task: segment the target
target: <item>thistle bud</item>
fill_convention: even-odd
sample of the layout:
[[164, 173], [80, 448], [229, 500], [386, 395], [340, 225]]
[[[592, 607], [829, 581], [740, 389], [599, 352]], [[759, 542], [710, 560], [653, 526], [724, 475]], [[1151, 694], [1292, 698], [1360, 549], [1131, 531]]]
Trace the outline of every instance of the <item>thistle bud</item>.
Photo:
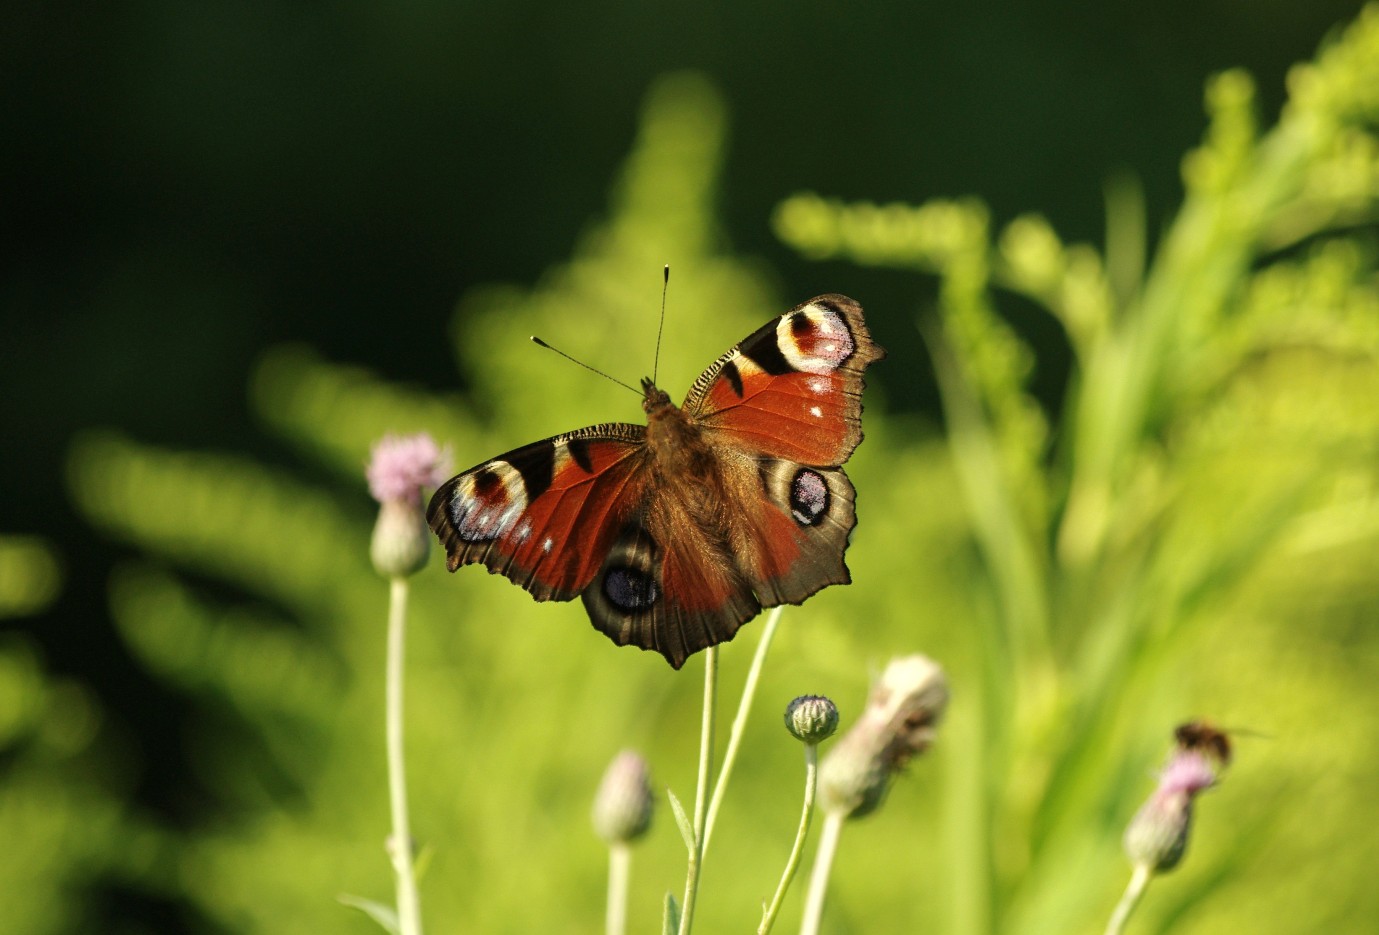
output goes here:
[[642, 757], [633, 751], [622, 751], [613, 760], [603, 776], [593, 805], [592, 822], [596, 833], [609, 844], [630, 843], [643, 835], [650, 827], [654, 802], [650, 782], [648, 765]]
[[1158, 787], [1130, 822], [1123, 839], [1124, 848], [1132, 864], [1160, 872], [1171, 870], [1181, 861], [1189, 839], [1194, 801], [1197, 794], [1214, 785], [1217, 777], [1213, 759], [1195, 744], [1183, 742], [1180, 736], [1179, 746], [1160, 775]]
[[827, 697], [809, 695], [797, 697], [790, 702], [785, 713], [785, 725], [794, 737], [807, 744], [816, 745], [834, 734], [838, 726], [839, 716], [836, 705]]
[[422, 489], [438, 485], [445, 476], [445, 456], [427, 434], [406, 437], [387, 436], [374, 446], [366, 474], [371, 494], [381, 505], [371, 540], [370, 555], [376, 570], [386, 577], [400, 577], [412, 574], [424, 567], [430, 550], [430, 536], [422, 507]]
[[819, 800], [824, 810], [854, 818], [868, 814], [880, 805], [894, 775], [914, 756], [924, 751], [934, 738], [948, 700], [948, 685], [942, 669], [932, 660], [919, 654], [892, 660], [870, 693], [867, 705], [859, 720], [833, 747], [820, 766]]

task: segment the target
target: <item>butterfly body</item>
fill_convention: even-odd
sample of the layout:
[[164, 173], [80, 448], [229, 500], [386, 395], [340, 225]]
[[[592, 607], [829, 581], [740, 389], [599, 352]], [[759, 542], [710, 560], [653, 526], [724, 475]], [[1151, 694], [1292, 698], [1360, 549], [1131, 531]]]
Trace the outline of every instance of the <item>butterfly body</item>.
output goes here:
[[658, 651], [677, 669], [691, 653], [729, 639], [764, 607], [800, 602], [825, 586], [850, 581], [843, 555], [854, 523], [853, 488], [840, 467], [860, 441], [862, 370], [885, 353], [870, 341], [858, 303], [837, 295], [817, 297], [769, 323], [715, 361], [696, 381], [680, 408], [648, 378], [641, 383], [647, 426], [608, 422], [525, 446], [464, 472], [440, 487], [428, 508], [430, 524], [446, 548], [448, 569], [479, 562], [527, 589], [538, 600], [568, 600], [581, 595], [593, 624], [617, 643]]

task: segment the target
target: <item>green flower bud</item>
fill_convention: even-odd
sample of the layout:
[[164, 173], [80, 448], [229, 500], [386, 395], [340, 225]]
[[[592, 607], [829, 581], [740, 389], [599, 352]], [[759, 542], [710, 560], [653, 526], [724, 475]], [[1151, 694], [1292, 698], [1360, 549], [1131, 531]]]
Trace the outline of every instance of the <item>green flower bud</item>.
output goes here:
[[630, 843], [643, 835], [650, 827], [654, 801], [650, 784], [648, 765], [642, 757], [633, 751], [622, 751], [614, 759], [604, 774], [596, 796], [592, 813], [592, 823], [597, 834], [609, 844]]
[[410, 576], [424, 567], [429, 555], [431, 543], [429, 530], [419, 507], [406, 500], [390, 500], [381, 503], [370, 546], [370, 556], [375, 569], [384, 577], [401, 577]]
[[790, 702], [785, 713], [785, 723], [788, 730], [799, 740], [807, 744], [816, 745], [831, 736], [837, 729], [839, 718], [837, 707], [829, 698], [821, 696], [808, 695], [798, 697]]

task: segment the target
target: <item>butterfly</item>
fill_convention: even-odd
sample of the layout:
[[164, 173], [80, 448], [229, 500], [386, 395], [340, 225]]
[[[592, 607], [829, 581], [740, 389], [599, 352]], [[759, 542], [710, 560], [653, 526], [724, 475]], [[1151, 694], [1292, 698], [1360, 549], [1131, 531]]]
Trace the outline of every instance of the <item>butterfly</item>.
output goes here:
[[769, 322], [718, 358], [696, 379], [680, 408], [648, 378], [640, 381], [647, 424], [603, 423], [526, 445], [460, 473], [439, 487], [428, 505], [428, 523], [446, 550], [448, 570], [479, 563], [528, 590], [537, 601], [582, 599], [592, 624], [615, 642], [661, 653], [676, 670], [694, 653], [733, 638], [739, 627], [766, 607], [799, 603], [828, 585], [850, 583], [843, 556], [855, 523], [854, 488], [841, 467], [861, 441], [863, 371], [886, 353], [870, 339], [860, 304], [842, 295], [822, 295]]

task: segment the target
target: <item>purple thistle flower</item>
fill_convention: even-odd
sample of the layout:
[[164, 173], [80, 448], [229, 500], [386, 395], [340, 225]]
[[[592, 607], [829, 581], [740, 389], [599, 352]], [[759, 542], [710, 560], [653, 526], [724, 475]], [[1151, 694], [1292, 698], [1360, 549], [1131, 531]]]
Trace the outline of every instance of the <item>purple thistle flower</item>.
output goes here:
[[412, 574], [424, 567], [430, 550], [430, 537], [422, 507], [422, 489], [439, 485], [448, 473], [446, 453], [442, 452], [431, 437], [423, 433], [411, 436], [386, 436], [374, 446], [366, 472], [370, 493], [381, 505], [371, 544], [371, 555], [375, 568], [386, 577], [400, 577]]
[[387, 435], [373, 446], [366, 474], [371, 495], [380, 503], [403, 500], [420, 504], [422, 489], [438, 486], [448, 475], [448, 452], [442, 451], [427, 433], [406, 436]]
[[1133, 864], [1146, 866], [1156, 872], [1171, 870], [1180, 862], [1185, 851], [1190, 833], [1194, 798], [1201, 792], [1217, 784], [1217, 771], [1209, 757], [1198, 750], [1179, 746], [1159, 776], [1159, 785], [1131, 821], [1124, 836], [1125, 849]]

